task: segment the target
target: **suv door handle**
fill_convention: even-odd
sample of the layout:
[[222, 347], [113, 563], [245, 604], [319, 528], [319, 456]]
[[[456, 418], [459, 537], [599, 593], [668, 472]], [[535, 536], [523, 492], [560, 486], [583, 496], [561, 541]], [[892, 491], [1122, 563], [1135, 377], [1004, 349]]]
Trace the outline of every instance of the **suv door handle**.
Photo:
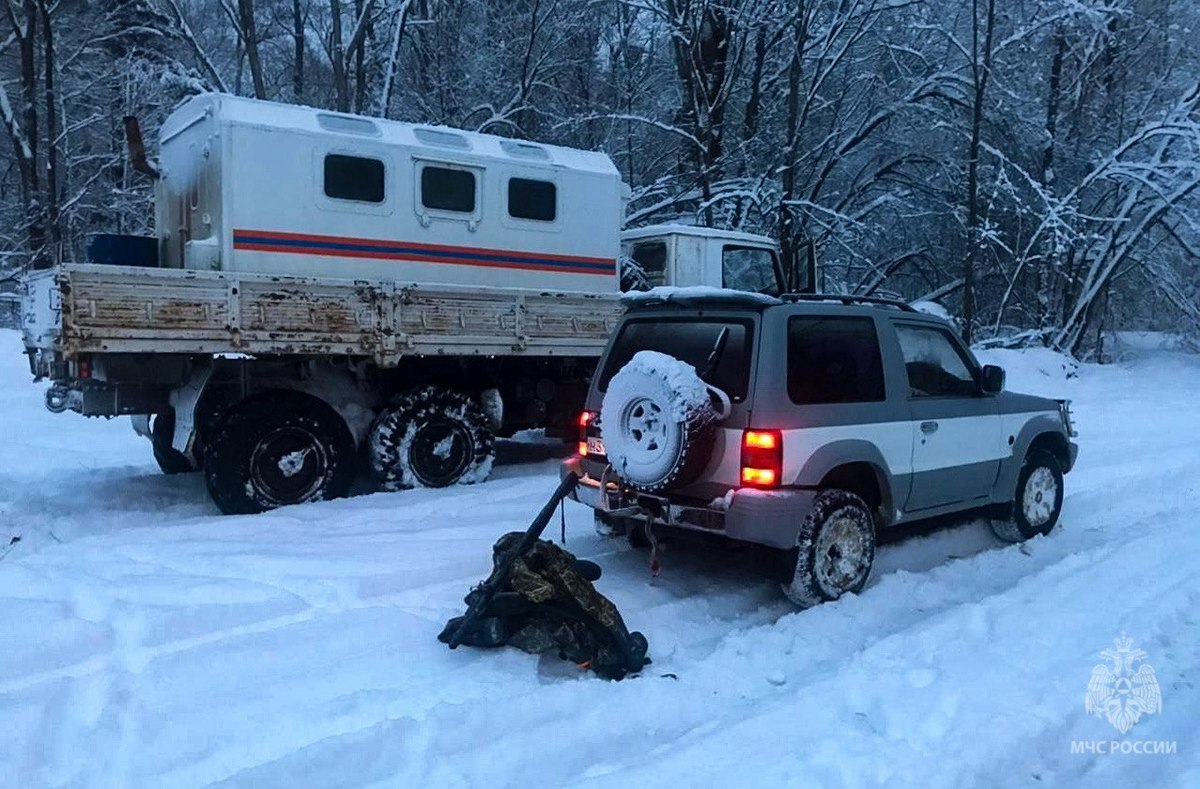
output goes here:
[[920, 424], [920, 428], [923, 433], [928, 434], [936, 432], [938, 428], [938, 423], [935, 421], [925, 421]]

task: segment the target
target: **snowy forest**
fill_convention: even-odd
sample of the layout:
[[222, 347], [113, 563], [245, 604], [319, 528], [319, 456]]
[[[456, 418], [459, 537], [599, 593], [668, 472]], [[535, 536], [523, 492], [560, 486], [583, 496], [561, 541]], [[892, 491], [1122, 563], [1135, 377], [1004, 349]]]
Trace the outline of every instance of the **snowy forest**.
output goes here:
[[0, 147], [0, 291], [27, 268], [80, 257], [90, 232], [152, 233], [151, 184], [128, 163], [121, 117], [137, 116], [151, 146], [161, 119], [188, 94], [213, 90], [409, 121], [439, 124], [608, 152], [633, 190], [626, 224], [680, 221], [766, 233], [781, 241], [791, 287], [799, 287], [806, 260], [816, 258], [822, 291], [938, 300], [959, 318], [964, 335], [977, 344], [1044, 344], [1084, 358], [1094, 357], [1101, 332], [1118, 326], [1200, 335], [1200, 5], [1193, 0], [6, 0], [7, 21], [0, 24], [0, 107], [8, 141]]

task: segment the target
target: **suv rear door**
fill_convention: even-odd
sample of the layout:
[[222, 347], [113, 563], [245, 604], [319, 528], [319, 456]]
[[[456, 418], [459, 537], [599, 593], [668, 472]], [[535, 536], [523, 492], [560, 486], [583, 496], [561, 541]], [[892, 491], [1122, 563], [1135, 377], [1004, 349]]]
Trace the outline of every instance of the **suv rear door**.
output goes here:
[[[586, 407], [593, 412], [600, 412], [610, 379], [640, 351], [658, 351], [694, 366], [706, 382], [724, 391], [731, 400], [731, 415], [722, 422], [713, 447], [709, 471], [686, 491], [687, 495], [710, 499], [724, 494], [729, 486], [739, 484], [740, 436], [747, 422], [752, 399], [761, 316], [758, 308], [749, 309], [703, 304], [695, 307], [631, 308], [614, 334], [594, 376]], [[600, 444], [593, 442], [595, 449], [589, 452], [584, 470], [597, 477], [608, 462]], [[592, 429], [598, 438], [601, 434], [602, 426], [594, 423]]]
[[893, 321], [908, 378], [910, 415], [913, 433], [913, 475], [906, 511], [916, 511], [984, 499], [989, 496], [999, 470], [999, 452], [1001, 427], [996, 398], [981, 394], [978, 381], [979, 371], [972, 357], [948, 329], [926, 323]]

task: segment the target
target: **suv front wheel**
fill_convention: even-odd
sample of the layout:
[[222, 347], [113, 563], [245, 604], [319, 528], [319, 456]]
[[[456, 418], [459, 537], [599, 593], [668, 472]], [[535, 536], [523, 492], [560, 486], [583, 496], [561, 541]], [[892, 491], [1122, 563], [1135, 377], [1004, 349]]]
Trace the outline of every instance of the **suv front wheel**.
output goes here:
[[1064, 481], [1060, 463], [1052, 453], [1039, 449], [1032, 449], [1026, 457], [1019, 472], [1010, 515], [1007, 519], [993, 519], [990, 526], [997, 537], [1006, 542], [1018, 542], [1049, 533], [1056, 524], [1061, 513], [1063, 499]]
[[797, 537], [797, 547], [791, 552], [795, 560], [791, 581], [783, 585], [784, 594], [795, 604], [803, 608], [838, 599], [844, 594], [860, 592], [868, 581], [875, 554], [875, 538], [874, 521], [869, 507], [860, 496], [846, 490], [830, 489], [818, 493]]

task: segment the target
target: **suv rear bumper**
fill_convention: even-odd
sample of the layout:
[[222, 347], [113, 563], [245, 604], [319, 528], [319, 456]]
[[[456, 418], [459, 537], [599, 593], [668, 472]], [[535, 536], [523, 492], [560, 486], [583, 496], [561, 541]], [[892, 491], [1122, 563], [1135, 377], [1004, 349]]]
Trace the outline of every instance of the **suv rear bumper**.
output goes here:
[[598, 511], [632, 517], [644, 518], [647, 512], [654, 513], [654, 522], [664, 526], [721, 535], [729, 538], [775, 548], [788, 549], [795, 547], [800, 526], [810, 509], [817, 491], [798, 489], [771, 491], [739, 489], [707, 506], [675, 502], [667, 495], [622, 493], [615, 482], [606, 482], [607, 491], [602, 489], [601, 481], [584, 473], [580, 459], [577, 455], [564, 461], [561, 471], [562, 477], [573, 471], [581, 479], [569, 497]]

